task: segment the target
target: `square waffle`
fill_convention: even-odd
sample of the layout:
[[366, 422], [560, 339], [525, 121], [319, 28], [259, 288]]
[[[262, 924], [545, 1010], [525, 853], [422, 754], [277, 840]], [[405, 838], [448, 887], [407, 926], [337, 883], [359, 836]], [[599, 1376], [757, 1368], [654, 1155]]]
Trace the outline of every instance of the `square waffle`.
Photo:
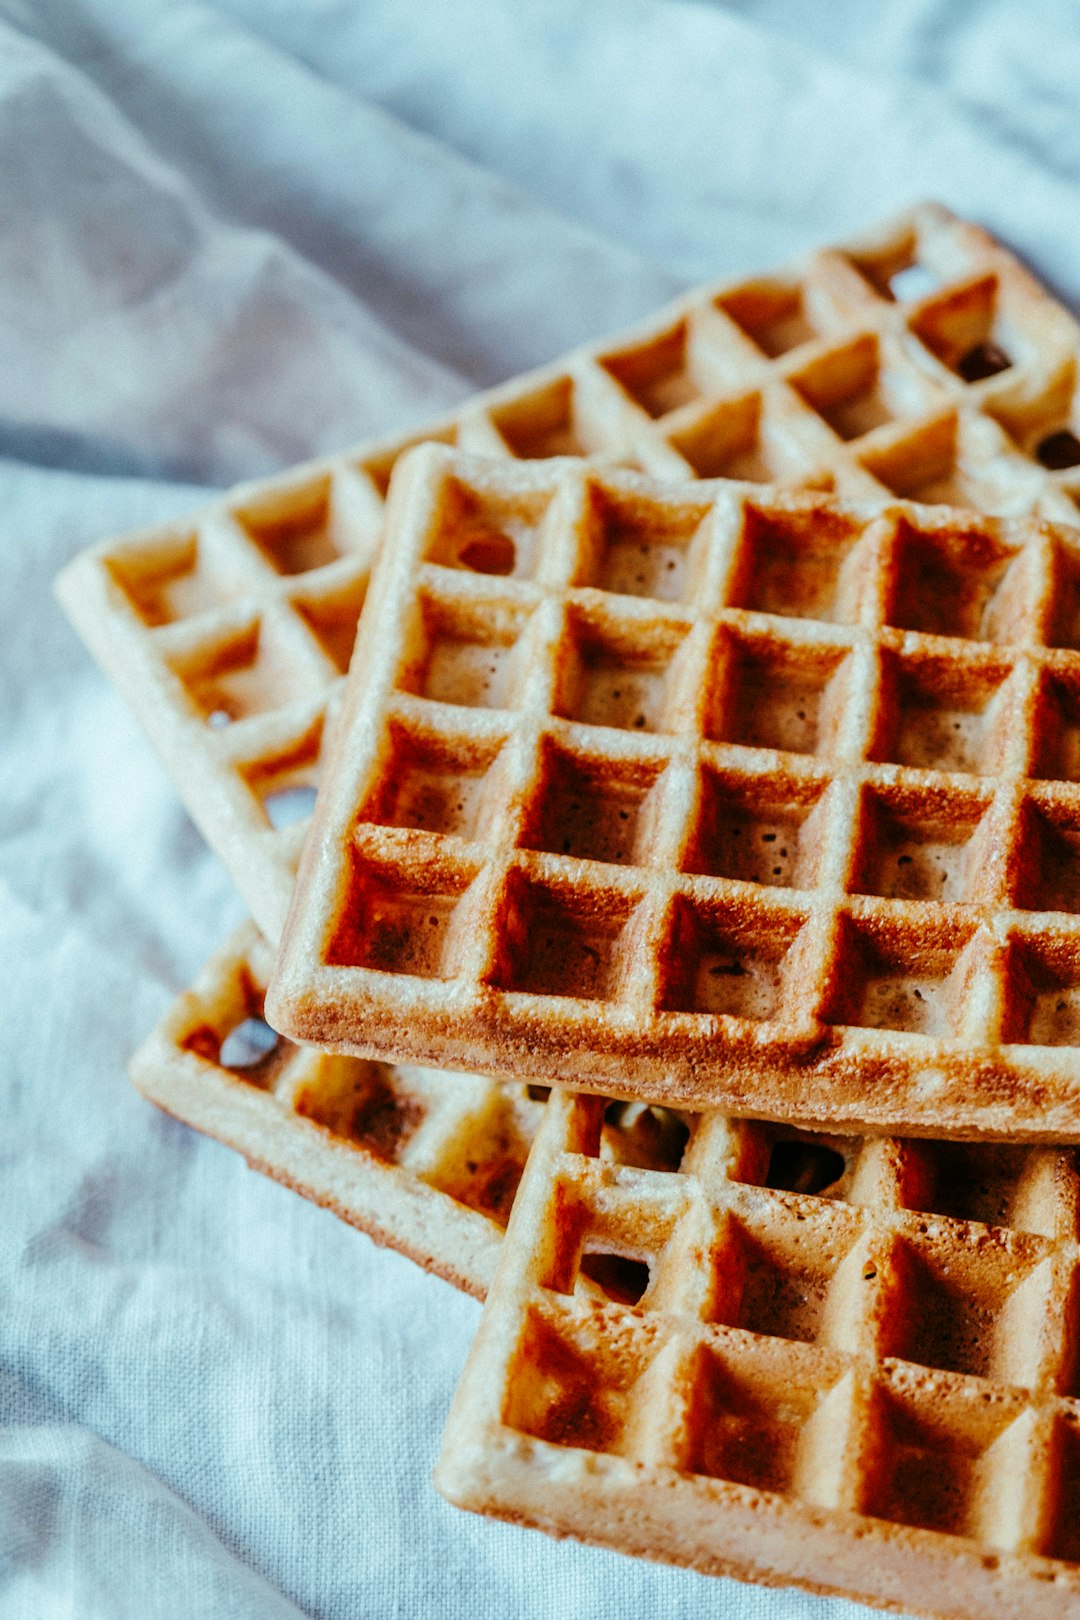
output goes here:
[[397, 472], [385, 544], [361, 629], [332, 769], [325, 780], [268, 1001], [270, 1023], [293, 1038], [376, 1056], [561, 1083], [681, 1107], [927, 1133], [1065, 1139], [1080, 1133], [1080, 800], [1072, 751], [1080, 686], [1080, 533], [1030, 519], [1001, 520], [904, 503], [860, 505], [724, 482], [682, 485], [563, 459], [530, 466], [419, 446]]
[[435, 1477], [440, 1490], [459, 1506], [643, 1556], [767, 1584], [789, 1584], [949, 1620], [1063, 1620], [1080, 1608], [1080, 1405], [1076, 1350], [1079, 1174], [1073, 1150], [822, 1138], [794, 1146], [765, 1126], [702, 1117], [664, 1165], [641, 1170], [599, 1159], [604, 1100], [554, 1092], [528, 1162], [481, 1324], [453, 1404]]
[[280, 933], [322, 761], [327, 722], [338, 702], [393, 467], [401, 452], [422, 437], [524, 461], [568, 454], [631, 464], [664, 478], [731, 477], [837, 491], [856, 500], [889, 494], [1069, 520], [1080, 492], [1080, 430], [1076, 402], [1080, 334], [1071, 316], [992, 237], [935, 205], [925, 205], [875, 231], [775, 274], [700, 288], [635, 330], [590, 346], [481, 396], [409, 436], [386, 439], [230, 492], [191, 520], [104, 542], [73, 560], [57, 583], [59, 597], [89, 648], [129, 701], [171, 774], [190, 813], [227, 867], [268, 938]]

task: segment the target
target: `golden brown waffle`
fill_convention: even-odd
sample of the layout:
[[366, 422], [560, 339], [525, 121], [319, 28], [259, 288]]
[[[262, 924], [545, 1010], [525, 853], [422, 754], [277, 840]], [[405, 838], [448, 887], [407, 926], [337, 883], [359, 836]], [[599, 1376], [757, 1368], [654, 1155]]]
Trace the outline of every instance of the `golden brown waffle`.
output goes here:
[[[320, 760], [325, 721], [347, 664], [391, 471], [402, 450], [424, 437], [483, 453], [528, 459], [571, 453], [632, 464], [663, 477], [724, 476], [838, 491], [854, 498], [888, 494], [1069, 520], [1080, 488], [1080, 441], [1075, 409], [1080, 332], [1070, 315], [992, 237], [927, 204], [842, 248], [827, 249], [776, 275], [699, 289], [631, 333], [596, 344], [480, 397], [427, 427], [234, 490], [190, 521], [102, 543], [74, 560], [58, 581], [59, 596], [91, 651], [127, 698], [167, 765], [193, 818], [224, 862], [266, 933], [276, 938], [283, 922]], [[911, 275], [937, 287], [912, 288]]]
[[860, 505], [730, 483], [676, 484], [565, 459], [527, 467], [423, 445], [401, 464], [344, 710], [267, 1003], [274, 1028], [319, 1045], [604, 1091], [682, 1107], [930, 1134], [1065, 1139], [1080, 1133], [1080, 707], [1080, 533], [1031, 520], [999, 520], [904, 503]]
[[623, 1168], [597, 1158], [605, 1102], [553, 1092], [516, 1201], [483, 1319], [453, 1405], [436, 1474], [438, 1488], [459, 1506], [710, 1573], [838, 1593], [897, 1610], [964, 1620], [1063, 1620], [1080, 1609], [1080, 1408], [1077, 1357], [1078, 1169], [1074, 1150], [823, 1138], [792, 1144], [782, 1129], [706, 1117], [653, 1169]]

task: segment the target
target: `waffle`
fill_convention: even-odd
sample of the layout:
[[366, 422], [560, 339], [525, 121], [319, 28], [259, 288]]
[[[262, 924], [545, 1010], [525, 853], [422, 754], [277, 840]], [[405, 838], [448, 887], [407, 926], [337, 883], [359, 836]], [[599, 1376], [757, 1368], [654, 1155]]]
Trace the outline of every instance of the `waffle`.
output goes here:
[[1075, 1329], [1079, 1182], [1075, 1152], [1051, 1148], [786, 1137], [782, 1128], [702, 1118], [662, 1166], [634, 1170], [598, 1160], [604, 1101], [554, 1092], [525, 1172], [484, 1315], [450, 1414], [435, 1480], [458, 1506], [706, 1572], [845, 1595], [896, 1610], [967, 1620], [1074, 1616], [1080, 1605], [1080, 1409]]
[[261, 1016], [272, 951], [251, 923], [244, 925], [207, 964], [192, 989], [180, 998], [131, 1061], [131, 1078], [143, 1094], [168, 1113], [243, 1154], [253, 1166], [478, 1298], [487, 1291], [505, 1222], [543, 1107], [543, 1090], [501, 1086], [478, 1076], [386, 1066], [299, 1048], [271, 1032]]
[[1080, 335], [1075, 322], [1003, 247], [935, 205], [926, 205], [871, 234], [770, 276], [698, 289], [642, 326], [491, 391], [409, 436], [385, 440], [231, 492], [189, 521], [102, 543], [74, 560], [59, 578], [58, 595], [91, 651], [124, 694], [166, 763], [189, 812], [224, 862], [268, 937], [281, 931], [321, 762], [325, 729], [346, 669], [392, 467], [400, 453], [421, 437], [455, 443], [470, 451], [529, 460], [570, 453], [631, 464], [662, 477], [728, 476], [839, 492], [858, 500], [887, 494], [963, 504], [992, 513], [1033, 513], [1069, 521], [1080, 493], [1080, 438], [1073, 432]]
[[[731, 483], [674, 484], [567, 460], [525, 467], [423, 445], [401, 466], [341, 722], [268, 1000], [270, 1023], [293, 1038], [376, 1056], [560, 1083], [685, 1108], [932, 1134], [1074, 1139], [1080, 1131], [1080, 797], [1078, 786], [1080, 533], [1030, 519], [1000, 520], [904, 503], [861, 505]], [[504, 548], [513, 549], [515, 571], [495, 576], [469, 567]]]

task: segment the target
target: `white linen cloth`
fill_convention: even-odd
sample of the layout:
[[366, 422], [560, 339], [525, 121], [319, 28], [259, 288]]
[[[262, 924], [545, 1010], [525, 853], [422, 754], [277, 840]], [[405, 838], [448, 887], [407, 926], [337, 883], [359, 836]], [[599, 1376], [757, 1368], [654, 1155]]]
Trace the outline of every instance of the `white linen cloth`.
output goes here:
[[739, 4], [548, 0], [307, 0], [0, 0], [0, 972], [0, 1153], [0, 1614], [7, 1620], [264, 1620], [508, 1616], [722, 1615], [728, 1620], [839, 1620], [851, 1607], [652, 1567], [455, 1513], [428, 1482], [444, 1416], [479, 1307], [247, 1169], [236, 1156], [161, 1117], [130, 1090], [123, 1074], [131, 1049], [243, 914], [239, 899], [191, 826], [123, 704], [92, 666], [49, 596], [54, 570], [92, 538], [191, 510], [208, 490], [395, 427], [642, 314], [698, 278], [761, 269], [933, 194], [1005, 236], [1074, 304], [1080, 301], [1080, 14], [1068, 4]]

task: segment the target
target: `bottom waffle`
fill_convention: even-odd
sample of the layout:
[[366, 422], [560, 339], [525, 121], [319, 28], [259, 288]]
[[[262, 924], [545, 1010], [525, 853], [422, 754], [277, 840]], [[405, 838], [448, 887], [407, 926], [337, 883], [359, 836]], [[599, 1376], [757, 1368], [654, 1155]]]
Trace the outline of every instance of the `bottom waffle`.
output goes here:
[[[242, 1153], [250, 1164], [464, 1290], [482, 1299], [489, 1286], [506, 1220], [548, 1093], [544, 1087], [500, 1084], [480, 1076], [384, 1065], [296, 1046], [271, 1031], [261, 1017], [273, 952], [252, 922], [237, 931], [155, 1029], [131, 1062], [131, 1078], [142, 1093], [169, 1114]], [[663, 1161], [668, 1137], [686, 1129], [675, 1117], [630, 1105], [613, 1105], [603, 1129], [602, 1153], [616, 1161], [643, 1164]]]
[[132, 1059], [131, 1076], [138, 1089], [163, 1110], [242, 1153], [250, 1164], [478, 1298], [484, 1296], [492, 1274], [502, 1231], [544, 1104], [524, 1086], [501, 1086], [485, 1078], [365, 1062], [292, 1045], [262, 1022], [263, 1001], [274, 952], [251, 922], [240, 929], [204, 967], [193, 988], [181, 997]]
[[1078, 1168], [1073, 1150], [797, 1137], [771, 1127], [700, 1116], [660, 1170], [626, 1167], [600, 1158], [605, 1101], [553, 1093], [524, 1175], [484, 1315], [448, 1423], [435, 1481], [452, 1503], [546, 1530], [711, 1573], [842, 1594], [885, 1608], [963, 1620], [1040, 1620], [1080, 1613], [1080, 1369], [1078, 1365]]

